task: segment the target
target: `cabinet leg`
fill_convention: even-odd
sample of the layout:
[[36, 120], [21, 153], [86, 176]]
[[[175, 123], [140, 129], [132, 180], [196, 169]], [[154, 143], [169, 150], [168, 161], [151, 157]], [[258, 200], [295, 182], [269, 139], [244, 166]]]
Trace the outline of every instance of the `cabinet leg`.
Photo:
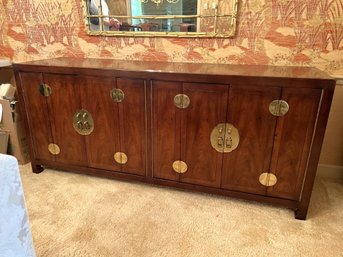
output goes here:
[[32, 169], [33, 173], [38, 174], [44, 171], [44, 167], [41, 165], [32, 164], [31, 167], [32, 165]]
[[298, 209], [296, 210], [295, 211], [295, 218], [299, 220], [306, 220], [307, 214], [307, 208], [306, 210]]

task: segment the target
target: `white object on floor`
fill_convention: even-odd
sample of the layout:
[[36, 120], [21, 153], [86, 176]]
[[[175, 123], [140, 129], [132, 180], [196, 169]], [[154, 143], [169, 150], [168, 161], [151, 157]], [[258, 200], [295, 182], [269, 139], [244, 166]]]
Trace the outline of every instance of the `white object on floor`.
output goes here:
[[23, 191], [17, 159], [12, 156], [0, 154], [0, 257], [36, 257], [35, 253], [33, 243], [28, 217], [25, 205], [25, 201]]

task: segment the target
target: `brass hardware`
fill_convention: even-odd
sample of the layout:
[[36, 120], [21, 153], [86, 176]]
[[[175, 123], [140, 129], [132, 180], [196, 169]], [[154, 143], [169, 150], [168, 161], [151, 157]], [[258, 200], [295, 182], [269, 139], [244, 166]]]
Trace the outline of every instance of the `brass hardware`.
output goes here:
[[51, 95], [52, 93], [52, 91], [51, 87], [47, 84], [40, 84], [39, 87], [39, 91], [42, 96], [46, 96], [46, 97]]
[[275, 100], [270, 103], [269, 108], [270, 113], [275, 116], [284, 116], [289, 110], [289, 106], [287, 102], [283, 100]]
[[118, 102], [122, 102], [125, 96], [124, 92], [120, 89], [115, 88], [111, 90], [110, 95], [113, 101]]
[[259, 177], [259, 182], [263, 185], [267, 187], [274, 186], [277, 182], [277, 178], [274, 174], [265, 172], [266, 173], [262, 173]]
[[77, 133], [78, 133], [81, 135], [87, 135], [91, 134], [94, 129], [94, 122], [92, 116], [87, 110], [83, 109], [81, 109], [74, 113], [73, 118], [73, 126]]
[[50, 153], [54, 155], [58, 155], [60, 153], [60, 149], [58, 145], [56, 144], [54, 144], [52, 143], [48, 145], [48, 149]]
[[174, 103], [177, 108], [184, 109], [188, 107], [190, 103], [190, 100], [188, 96], [184, 94], [177, 94], [174, 98]]
[[176, 160], [178, 161], [174, 161], [172, 165], [174, 171], [181, 174], [186, 172], [188, 168], [187, 164], [184, 162], [180, 160]]
[[127, 155], [125, 153], [121, 152], [117, 152], [114, 154], [114, 158], [116, 162], [120, 164], [124, 164], [127, 163], [128, 159]]
[[239, 143], [239, 133], [238, 131], [232, 124], [228, 123], [219, 123], [212, 131], [210, 137], [211, 144], [213, 148], [217, 151], [222, 153], [223, 152], [225, 153], [230, 152], [234, 150], [238, 147]]

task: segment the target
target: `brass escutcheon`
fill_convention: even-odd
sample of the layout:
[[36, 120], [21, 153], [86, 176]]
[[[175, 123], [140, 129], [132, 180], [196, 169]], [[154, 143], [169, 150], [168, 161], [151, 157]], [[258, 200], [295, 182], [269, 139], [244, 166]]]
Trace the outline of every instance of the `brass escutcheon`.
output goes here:
[[172, 165], [174, 171], [180, 174], [183, 173], [185, 173], [187, 171], [188, 167], [186, 163], [180, 160], [176, 160], [178, 161], [174, 161]]
[[60, 149], [58, 145], [56, 144], [54, 144], [52, 143], [48, 145], [48, 149], [50, 153], [54, 155], [58, 155], [60, 153]]
[[77, 133], [78, 133], [81, 135], [87, 135], [91, 134], [94, 129], [94, 121], [91, 114], [86, 110], [85, 109], [81, 109], [81, 110], [76, 111], [73, 116], [73, 126]]
[[277, 182], [277, 178], [274, 174], [265, 172], [266, 173], [262, 173], [259, 177], [259, 182], [263, 185], [267, 187], [269, 187], [274, 186]]
[[122, 164], [123, 164], [127, 163], [128, 159], [127, 155], [125, 153], [121, 152], [116, 152], [114, 155], [114, 159], [117, 163]]
[[283, 100], [275, 100], [270, 103], [269, 108], [270, 113], [275, 116], [284, 116], [289, 110], [289, 106], [287, 102]]
[[114, 102], [118, 102], [118, 103], [123, 101], [125, 96], [124, 92], [120, 89], [115, 88], [111, 90], [110, 95], [111, 97]]
[[39, 91], [42, 96], [46, 96], [46, 97], [51, 95], [52, 94], [52, 90], [50, 86], [47, 84], [43, 84], [45, 83], [41, 84], [40, 83], [38, 90], [39, 88]]
[[239, 133], [237, 129], [232, 124], [228, 123], [219, 123], [212, 131], [210, 137], [210, 141], [213, 148], [217, 151], [222, 153], [226, 153], [231, 152], [237, 148], [239, 144]]
[[183, 109], [187, 108], [190, 104], [190, 100], [188, 96], [184, 94], [177, 94], [174, 98], [174, 105], [178, 108]]

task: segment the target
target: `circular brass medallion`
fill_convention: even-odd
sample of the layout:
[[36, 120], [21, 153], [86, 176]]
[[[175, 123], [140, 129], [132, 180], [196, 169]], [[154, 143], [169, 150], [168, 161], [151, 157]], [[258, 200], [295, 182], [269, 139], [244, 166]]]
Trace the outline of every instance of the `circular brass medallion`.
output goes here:
[[125, 97], [125, 96], [124, 92], [120, 89], [115, 88], [111, 90], [110, 95], [112, 99], [114, 102], [118, 102], [118, 103], [123, 101]]
[[185, 173], [187, 171], [188, 167], [186, 163], [182, 161], [178, 160], [176, 161], [174, 161], [172, 165], [174, 171], [181, 174], [181, 173]]
[[289, 106], [287, 102], [283, 100], [275, 100], [270, 103], [269, 108], [270, 113], [275, 116], [284, 116], [289, 110]]
[[174, 105], [178, 108], [183, 109], [187, 108], [190, 104], [190, 100], [188, 96], [184, 94], [177, 94], [174, 98]]
[[39, 86], [39, 91], [42, 96], [46, 96], [46, 97], [51, 95], [52, 94], [52, 90], [50, 86], [47, 84], [42, 84], [40, 85]]
[[76, 111], [73, 116], [73, 126], [76, 132], [81, 135], [88, 135], [92, 133], [94, 129], [94, 121], [91, 114], [86, 110], [85, 109], [81, 109], [81, 110]]
[[48, 145], [48, 149], [50, 153], [54, 155], [58, 155], [60, 153], [60, 149], [58, 145], [56, 144], [54, 144], [52, 143]]
[[228, 123], [220, 123], [213, 129], [210, 135], [210, 139], [211, 145], [215, 150], [221, 153], [226, 153], [231, 152], [237, 148], [239, 144], [240, 139], [238, 129], [233, 126], [232, 124]]
[[125, 153], [121, 152], [116, 152], [114, 155], [114, 159], [117, 163], [122, 164], [123, 164], [127, 163], [128, 159], [127, 155]]
[[266, 173], [262, 173], [259, 177], [259, 182], [263, 185], [267, 187], [274, 186], [277, 182], [277, 178], [274, 174], [265, 172]]

